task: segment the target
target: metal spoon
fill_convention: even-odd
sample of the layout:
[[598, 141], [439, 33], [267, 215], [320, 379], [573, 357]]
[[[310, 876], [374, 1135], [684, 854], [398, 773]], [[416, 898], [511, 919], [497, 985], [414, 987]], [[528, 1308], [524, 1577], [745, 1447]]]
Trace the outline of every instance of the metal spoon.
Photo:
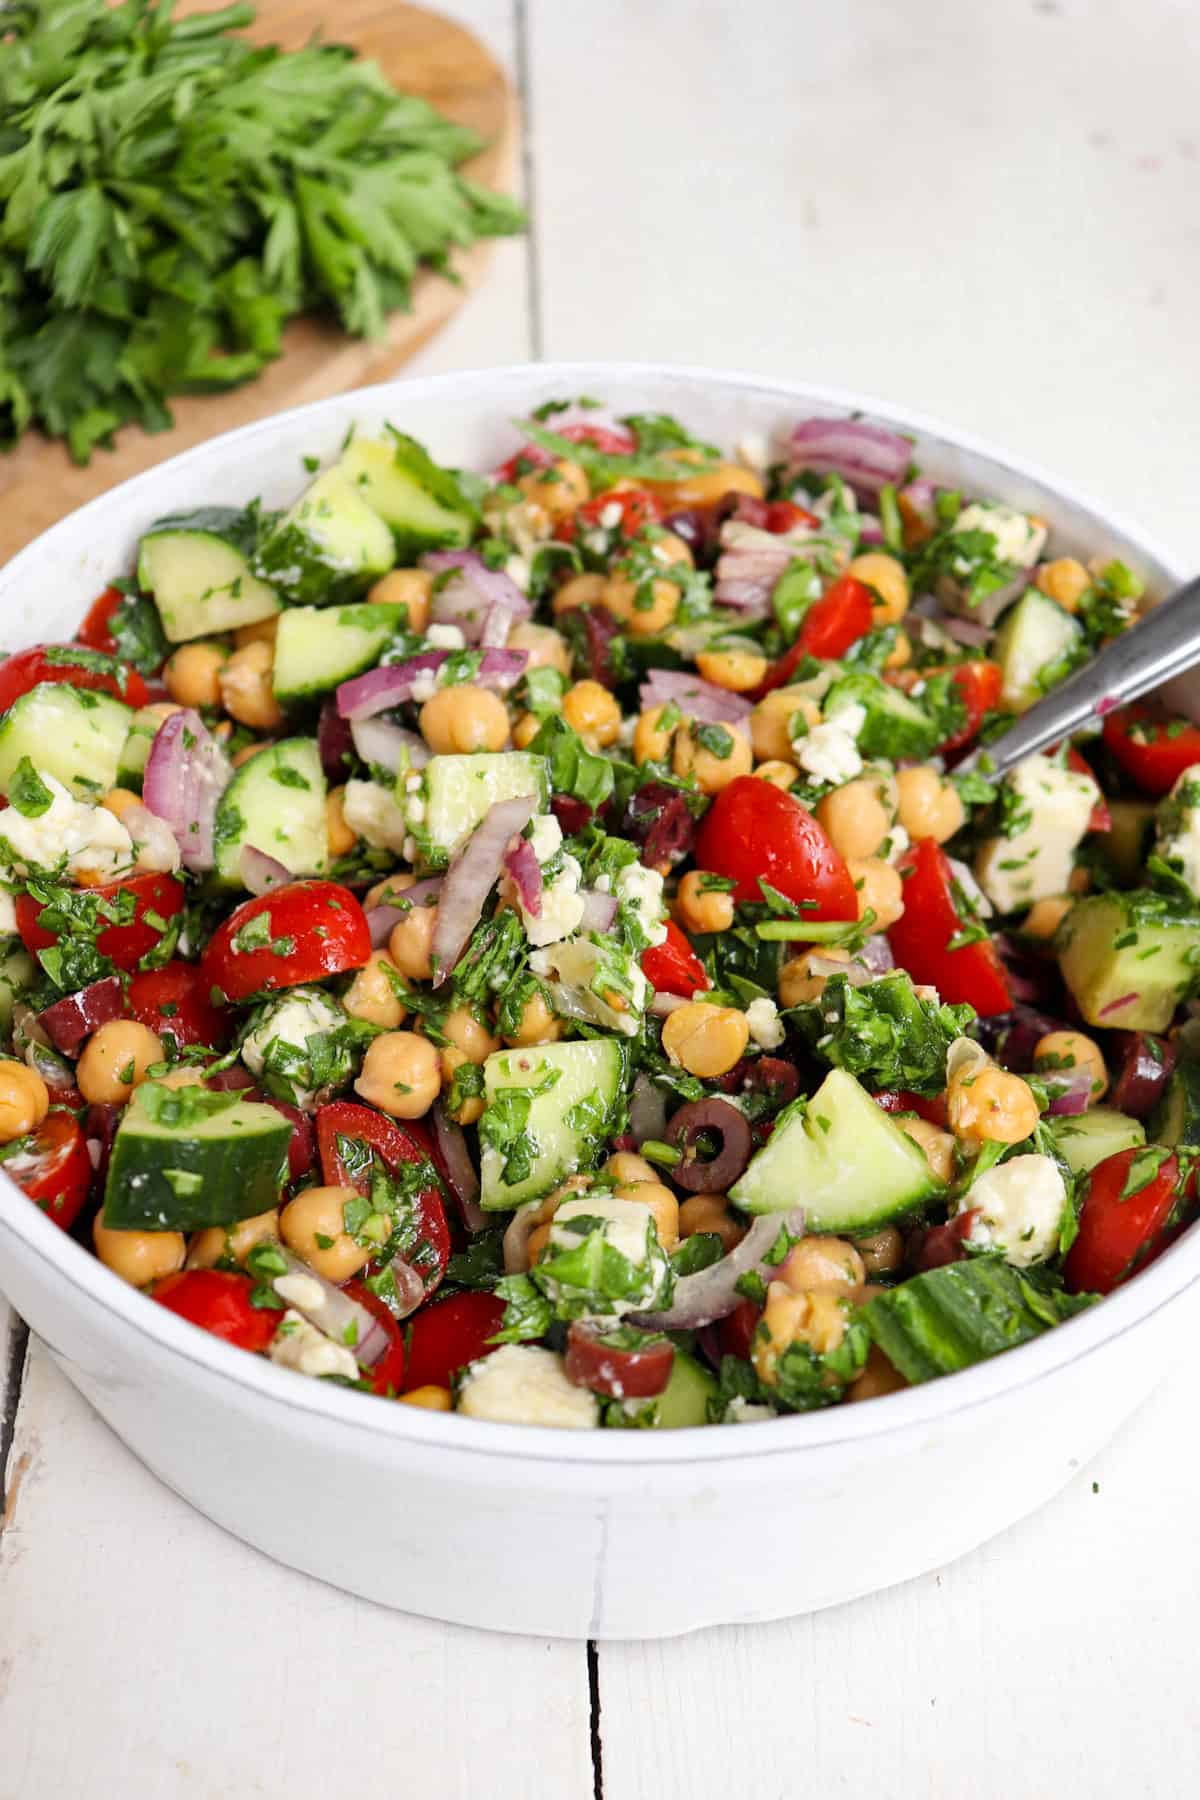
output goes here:
[[1005, 734], [974, 753], [957, 767], [964, 770], [978, 767], [983, 758], [990, 760], [989, 772], [1004, 773], [1029, 756], [1063, 740], [1088, 723], [1141, 696], [1200, 664], [1200, 578], [1193, 579], [1146, 615], [1136, 626], [1117, 637], [1094, 658], [1021, 716]]

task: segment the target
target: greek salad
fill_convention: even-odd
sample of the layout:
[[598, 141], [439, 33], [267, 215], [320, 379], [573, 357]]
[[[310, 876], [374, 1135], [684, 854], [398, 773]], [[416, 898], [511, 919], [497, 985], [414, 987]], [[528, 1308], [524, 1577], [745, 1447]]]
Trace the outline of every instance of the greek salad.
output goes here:
[[1122, 562], [1066, 554], [1044, 522], [991, 495], [953, 492], [916, 466], [908, 438], [858, 419], [805, 418], [772, 445], [711, 446], [662, 413], [624, 417], [586, 399], [547, 405], [517, 427], [510, 459], [487, 475], [443, 467], [401, 430], [351, 435], [331, 461], [305, 458], [291, 507], [210, 506], [153, 522], [133, 569], [98, 597], [70, 643], [37, 644], [0, 662], [0, 1164], [34, 1204], [153, 1304], [297, 1374], [480, 1420], [622, 1430], [753, 1422], [874, 1397], [957, 1371], [1051, 1329], [1135, 1274], [1185, 1227], [1195, 1208], [1200, 1098], [1200, 726], [1140, 704], [995, 779], [986, 747], [1020, 712], [1139, 616], [1143, 584]]

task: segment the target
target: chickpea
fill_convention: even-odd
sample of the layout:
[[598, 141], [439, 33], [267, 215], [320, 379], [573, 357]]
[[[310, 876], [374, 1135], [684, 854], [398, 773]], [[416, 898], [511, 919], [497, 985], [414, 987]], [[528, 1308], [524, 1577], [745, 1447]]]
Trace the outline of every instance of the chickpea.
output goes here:
[[232, 718], [254, 730], [270, 731], [282, 724], [284, 715], [273, 693], [272, 678], [274, 654], [272, 644], [256, 641], [233, 653], [223, 665], [218, 676], [221, 700], [225, 710]]
[[36, 1071], [19, 1061], [4, 1059], [0, 1064], [0, 1143], [7, 1144], [35, 1129], [45, 1119], [49, 1106], [49, 1093], [46, 1083]]
[[592, 751], [614, 744], [619, 736], [622, 719], [620, 706], [612, 694], [597, 681], [587, 679], [578, 682], [568, 689], [563, 699], [563, 716]]
[[509, 630], [507, 648], [525, 651], [528, 657], [527, 668], [551, 668], [568, 678], [571, 672], [570, 649], [562, 635], [552, 627], [521, 620]]
[[895, 670], [905, 668], [912, 661], [913, 649], [911, 641], [907, 633], [901, 630], [897, 632], [893, 646], [884, 660], [884, 669]]
[[472, 1011], [463, 1005], [446, 1013], [440, 1028], [442, 1034], [472, 1063], [482, 1064], [486, 1058], [500, 1048], [500, 1041]]
[[872, 1344], [868, 1352], [867, 1360], [861, 1373], [847, 1388], [844, 1398], [845, 1402], [857, 1402], [884, 1396], [901, 1390], [909, 1385], [877, 1345]]
[[140, 797], [131, 790], [120, 787], [114, 787], [105, 794], [100, 804], [120, 820], [131, 808], [142, 804]]
[[165, 1060], [161, 1039], [145, 1025], [131, 1020], [118, 1020], [103, 1025], [90, 1036], [77, 1065], [76, 1078], [79, 1091], [89, 1103], [124, 1104], [138, 1085], [145, 1079], [147, 1068]]
[[896, 813], [896, 782], [889, 776], [867, 773], [836, 788], [822, 798], [816, 808], [816, 818], [839, 853], [846, 860], [876, 857], [891, 832]]
[[520, 479], [517, 485], [530, 501], [540, 506], [555, 521], [569, 517], [590, 497], [590, 485], [584, 470], [574, 461], [563, 458], [555, 460], [549, 467], [535, 470]]
[[174, 1091], [185, 1087], [206, 1085], [204, 1068], [196, 1065], [186, 1065], [174, 1068], [169, 1073], [155, 1078], [158, 1085]]
[[910, 598], [908, 577], [903, 565], [894, 557], [882, 552], [874, 551], [852, 558], [846, 572], [872, 589], [872, 622], [875, 627], [896, 624], [907, 614]]
[[895, 780], [898, 799], [897, 816], [902, 827], [912, 839], [932, 838], [939, 843], [945, 842], [959, 830], [965, 821], [965, 809], [957, 789], [936, 770], [927, 766], [915, 766], [898, 771]]
[[676, 565], [694, 567], [694, 559], [690, 546], [677, 534], [661, 528], [651, 528], [649, 533], [650, 541], [650, 553], [653, 559], [665, 566]]
[[357, 841], [357, 835], [347, 823], [345, 815], [345, 788], [343, 784], [328, 790], [325, 807], [327, 835], [330, 855], [334, 858], [344, 857], [352, 851]]
[[875, 914], [870, 930], [874, 933], [884, 931], [904, 914], [902, 879], [898, 871], [891, 865], [878, 858], [847, 859], [847, 866], [856, 888], [860, 919], [864, 918], [869, 910]]
[[1054, 937], [1063, 920], [1072, 909], [1074, 902], [1074, 896], [1064, 895], [1045, 897], [1035, 902], [1026, 916], [1021, 926], [1022, 934], [1042, 940], [1048, 940]]
[[98, 1213], [92, 1227], [93, 1243], [99, 1260], [114, 1273], [131, 1285], [142, 1288], [184, 1268], [186, 1244], [183, 1234], [175, 1231], [151, 1232], [110, 1229], [103, 1224], [102, 1215]]
[[794, 688], [781, 688], [767, 695], [755, 707], [750, 717], [749, 728], [755, 756], [761, 761], [774, 760], [790, 761], [793, 755], [790, 721], [798, 712], [810, 727], [820, 723], [820, 709], [808, 694]]
[[[607, 579], [603, 574], [592, 572], [572, 577], [556, 590], [552, 603], [552, 612], [556, 617], [578, 608], [598, 606], [604, 604]], [[562, 671], [569, 674], [569, 669]]]
[[615, 574], [606, 581], [602, 601], [604, 607], [625, 624], [630, 634], [637, 638], [660, 634], [673, 622], [679, 606], [680, 592], [677, 583], [664, 579], [636, 582], [622, 575]]
[[239, 768], [250, 761], [262, 751], [273, 746], [274, 739], [264, 739], [245, 745], [232, 756], [231, 761], [233, 768]]
[[1037, 1102], [1027, 1082], [987, 1062], [982, 1067], [973, 1063], [965, 1072], [951, 1076], [947, 1091], [947, 1106], [950, 1128], [957, 1139], [968, 1144], [979, 1145], [986, 1141], [1017, 1143], [1028, 1137], [1036, 1127], [1039, 1115]]
[[645, 1158], [630, 1152], [613, 1152], [604, 1164], [604, 1172], [613, 1178], [616, 1183], [623, 1185], [657, 1181], [658, 1177], [653, 1167]]
[[[660, 723], [663, 716], [675, 703], [668, 702], [653, 707], [640, 715], [634, 732], [633, 743], [634, 760], [639, 767], [650, 761], [664, 761], [669, 753], [675, 725], [663, 730]], [[675, 707], [676, 716], [679, 710]]]
[[355, 1090], [361, 1097], [393, 1117], [409, 1119], [422, 1117], [436, 1099], [441, 1087], [441, 1065], [437, 1048], [427, 1039], [406, 1031], [393, 1031], [376, 1038], [368, 1047], [361, 1071], [355, 1083]]
[[200, 709], [218, 707], [221, 703], [220, 673], [227, 660], [227, 652], [216, 644], [202, 641], [184, 643], [173, 652], [164, 666], [163, 681], [171, 698], [182, 706]]
[[[741, 465], [722, 462], [713, 467], [682, 473], [677, 480], [648, 482], [644, 484], [670, 509], [674, 508], [711, 505], [731, 493], [747, 494], [760, 500], [765, 493], [760, 477]], [[686, 450], [665, 453], [667, 458], [685, 464], [698, 461], [697, 453]]]
[[711, 933], [725, 931], [733, 924], [735, 907], [732, 894], [721, 886], [707, 884], [716, 883], [718, 879], [705, 871], [695, 870], [686, 874], [680, 882], [674, 906], [676, 917], [685, 930], [696, 933]]
[[731, 725], [709, 727], [710, 731], [723, 733], [729, 741], [729, 748], [722, 756], [700, 741], [691, 728], [681, 729], [675, 734], [672, 757], [672, 768], [677, 776], [692, 775], [702, 793], [712, 795], [719, 793], [738, 777], [750, 774], [753, 764], [753, 754], [750, 742], [739, 727]]
[[1038, 569], [1034, 579], [1037, 588], [1066, 611], [1073, 614], [1078, 610], [1082, 597], [1092, 584], [1088, 571], [1076, 558], [1064, 557], [1049, 561]]
[[[449, 1091], [460, 1068], [471, 1065], [471, 1059], [461, 1050], [452, 1045], [444, 1048], [440, 1054], [440, 1067], [444, 1087]], [[454, 1122], [462, 1126], [476, 1123], [485, 1111], [483, 1096], [476, 1094], [466, 1094], [450, 1112], [450, 1116]]]
[[513, 747], [518, 750], [525, 750], [537, 735], [543, 722], [533, 713], [525, 713], [518, 718], [512, 728], [512, 739]]
[[759, 764], [752, 772], [755, 777], [766, 781], [785, 792], [792, 788], [799, 776], [799, 770], [793, 763], [783, 760], [770, 759]]
[[1039, 1074], [1067, 1074], [1076, 1069], [1087, 1070], [1091, 1077], [1089, 1104], [1095, 1104], [1107, 1091], [1109, 1080], [1103, 1053], [1095, 1041], [1083, 1033], [1068, 1031], [1046, 1033], [1036, 1044], [1033, 1055], [1034, 1071]]
[[873, 1233], [856, 1239], [855, 1246], [862, 1260], [866, 1273], [870, 1275], [889, 1272], [899, 1267], [903, 1260], [905, 1247], [903, 1238], [898, 1229], [892, 1226], [886, 1226]]
[[760, 1379], [768, 1386], [776, 1386], [778, 1360], [794, 1342], [806, 1342], [819, 1354], [826, 1354], [839, 1346], [845, 1334], [847, 1318], [842, 1294], [832, 1290], [796, 1292], [782, 1281], [771, 1281], [767, 1291], [767, 1299], [760, 1327], [756, 1333], [752, 1350], [752, 1360]]
[[439, 688], [421, 707], [419, 718], [421, 732], [430, 750], [437, 754], [466, 754], [483, 751], [498, 752], [508, 743], [509, 721], [505, 703], [497, 694], [468, 682]]
[[837, 1292], [860, 1286], [866, 1278], [865, 1262], [853, 1245], [834, 1236], [813, 1235], [804, 1238], [790, 1250], [779, 1268], [776, 1278], [795, 1292]]
[[696, 664], [701, 676], [712, 684], [728, 691], [743, 693], [758, 686], [766, 675], [768, 665], [766, 657], [756, 652], [736, 649], [701, 652], [696, 657]]
[[922, 1118], [901, 1117], [895, 1121], [900, 1128], [921, 1150], [932, 1173], [942, 1184], [948, 1184], [953, 1178], [955, 1167], [955, 1138]]
[[509, 1047], [525, 1047], [557, 1041], [562, 1036], [564, 1028], [562, 1020], [556, 1015], [544, 996], [536, 991], [523, 1005], [517, 1031], [504, 1037], [504, 1043]]
[[186, 1265], [189, 1269], [214, 1267], [221, 1260], [232, 1260], [243, 1266], [251, 1250], [261, 1243], [278, 1240], [280, 1233], [280, 1216], [278, 1210], [273, 1209], [265, 1213], [241, 1220], [227, 1228], [211, 1227], [195, 1232], [189, 1241]]
[[786, 962], [780, 970], [778, 980], [778, 995], [780, 1004], [786, 1008], [817, 999], [823, 992], [829, 978], [827, 974], [813, 972], [810, 965], [813, 955], [836, 962], [850, 963], [849, 953], [837, 946], [820, 946]]
[[345, 1229], [345, 1205], [358, 1199], [356, 1188], [342, 1186], [319, 1186], [303, 1190], [283, 1208], [280, 1218], [280, 1235], [284, 1243], [299, 1256], [319, 1275], [332, 1282], [340, 1284], [359, 1272], [370, 1261], [372, 1249], [359, 1244]]
[[745, 1229], [729, 1211], [726, 1196], [715, 1193], [701, 1193], [690, 1196], [679, 1207], [679, 1232], [681, 1238], [710, 1232], [720, 1238], [723, 1250], [727, 1254], [739, 1244], [745, 1235]]
[[453, 1411], [453, 1400], [451, 1392], [448, 1388], [433, 1384], [426, 1384], [396, 1397], [400, 1403], [426, 1410], [447, 1413]]
[[649, 1180], [638, 1180], [618, 1185], [614, 1192], [615, 1198], [635, 1202], [648, 1207], [654, 1217], [656, 1234], [662, 1248], [670, 1253], [679, 1243], [679, 1204], [675, 1194], [654, 1176]]
[[744, 1055], [749, 1037], [749, 1027], [744, 1013], [734, 1008], [716, 1006], [703, 1001], [692, 1001], [668, 1014], [663, 1026], [662, 1046], [670, 1061], [702, 1079], [710, 1079], [728, 1072]]
[[407, 872], [394, 874], [375, 884], [367, 892], [362, 903], [367, 910], [383, 905], [400, 905], [407, 890], [415, 885], [415, 876]]
[[277, 639], [281, 615], [277, 613], [266, 618], [237, 628], [233, 633], [235, 648], [240, 649], [254, 642], [265, 642], [274, 647]]
[[357, 971], [343, 998], [343, 1005], [348, 1015], [393, 1031], [403, 1023], [407, 1013], [388, 975], [389, 968], [396, 968], [384, 950], [374, 950], [365, 966]]

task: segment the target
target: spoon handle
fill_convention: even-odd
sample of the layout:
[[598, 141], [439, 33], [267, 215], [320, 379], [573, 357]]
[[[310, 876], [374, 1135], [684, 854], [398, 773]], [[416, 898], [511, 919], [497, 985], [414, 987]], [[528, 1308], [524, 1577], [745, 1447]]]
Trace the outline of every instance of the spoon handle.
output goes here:
[[1086, 724], [1139, 697], [1200, 663], [1200, 581], [1199, 577], [1184, 586], [1131, 629], [1113, 640], [1092, 660], [1022, 715], [1007, 732], [959, 765], [963, 769], [976, 767], [984, 756], [996, 772], [1003, 774], [1027, 757], [1061, 741]]

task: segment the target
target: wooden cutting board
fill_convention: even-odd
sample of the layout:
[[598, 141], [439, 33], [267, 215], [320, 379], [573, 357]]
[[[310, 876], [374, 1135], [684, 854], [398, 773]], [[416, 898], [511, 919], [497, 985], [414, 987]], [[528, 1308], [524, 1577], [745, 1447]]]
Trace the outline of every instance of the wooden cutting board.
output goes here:
[[[386, 340], [372, 343], [345, 337], [333, 324], [300, 318], [286, 329], [284, 354], [251, 383], [219, 395], [181, 396], [171, 400], [174, 429], [150, 435], [133, 425], [119, 431], [115, 451], [96, 450], [86, 468], [74, 465], [63, 445], [30, 432], [8, 456], [0, 452], [0, 565], [64, 515], [124, 480], [224, 431], [322, 397], [389, 378], [453, 316], [483, 276], [491, 246], [487, 240], [454, 257], [459, 285], [425, 272], [414, 283], [412, 312], [393, 315]], [[258, 19], [248, 36], [294, 49], [315, 36], [350, 44], [379, 63], [396, 86], [424, 97], [450, 118], [474, 128], [487, 144], [463, 171], [486, 185], [505, 189], [511, 182], [516, 156], [519, 111], [512, 86], [485, 46], [463, 27], [423, 7], [378, 0], [259, 0]], [[212, 9], [213, 0], [183, 0], [179, 14]]]

